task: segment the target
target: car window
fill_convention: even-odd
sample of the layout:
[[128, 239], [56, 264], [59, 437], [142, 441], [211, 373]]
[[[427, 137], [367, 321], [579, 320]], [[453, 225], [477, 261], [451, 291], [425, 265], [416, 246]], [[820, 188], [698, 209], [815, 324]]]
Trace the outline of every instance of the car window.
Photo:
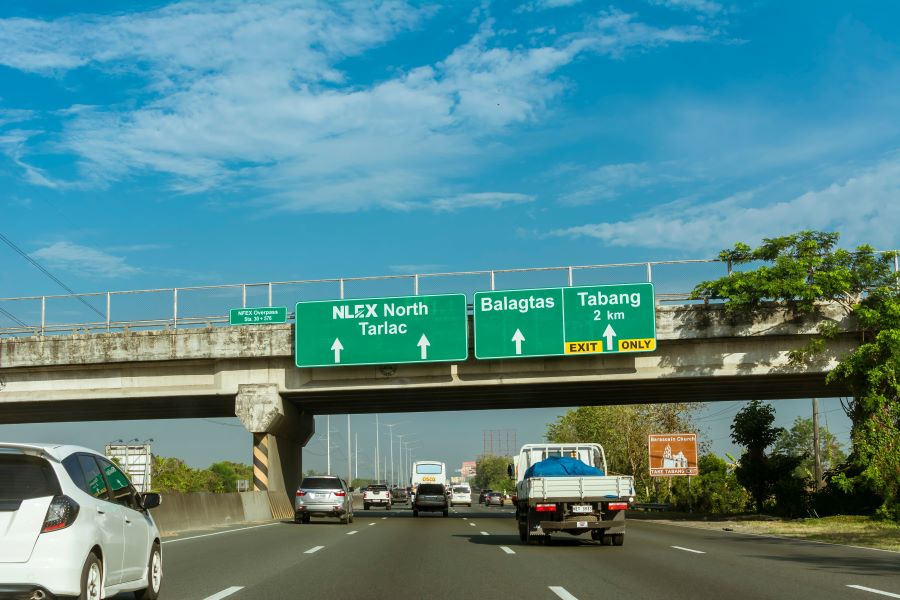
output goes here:
[[131, 485], [125, 474], [111, 462], [103, 458], [97, 457], [97, 460], [102, 467], [114, 499], [120, 504], [135, 509], [139, 508], [136, 491]]
[[84, 481], [84, 485], [83, 490], [96, 498], [107, 500], [109, 499], [108, 488], [99, 466], [91, 455], [83, 454], [76, 455], [83, 471]]
[[320, 489], [342, 489], [342, 483], [340, 479], [332, 477], [309, 477], [302, 480], [300, 487], [304, 489], [311, 489], [315, 490]]
[[418, 488], [419, 494], [428, 495], [440, 495], [444, 494], [444, 487], [439, 484], [420, 484]]
[[59, 482], [51, 465], [44, 459], [39, 457], [21, 454], [0, 454], [0, 500], [7, 500], [18, 501], [61, 494]]
[[461, 487], [454, 487], [453, 489], [453, 493], [461, 494], [470, 493], [469, 489]]
[[74, 484], [83, 491], [90, 494], [91, 493], [87, 485], [83, 469], [82, 468], [77, 454], [73, 454], [62, 461], [63, 466]]

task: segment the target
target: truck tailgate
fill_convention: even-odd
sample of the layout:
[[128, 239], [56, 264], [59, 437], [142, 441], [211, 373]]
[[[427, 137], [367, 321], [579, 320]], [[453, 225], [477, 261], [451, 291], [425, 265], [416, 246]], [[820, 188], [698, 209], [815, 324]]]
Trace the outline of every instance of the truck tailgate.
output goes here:
[[524, 480], [519, 485], [519, 498], [522, 499], [560, 502], [573, 501], [600, 501], [608, 499], [633, 497], [634, 493], [633, 477], [627, 476], [588, 476], [582, 477], [575, 476], [571, 477], [537, 477]]

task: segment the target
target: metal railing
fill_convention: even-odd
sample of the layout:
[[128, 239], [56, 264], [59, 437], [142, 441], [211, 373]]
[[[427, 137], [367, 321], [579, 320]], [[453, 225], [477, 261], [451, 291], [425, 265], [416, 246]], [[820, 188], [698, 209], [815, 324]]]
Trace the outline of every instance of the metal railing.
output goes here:
[[[609, 269], [642, 269], [644, 282], [653, 282], [655, 270], [662, 266], [720, 264], [726, 267], [726, 273], [731, 275], [732, 263], [718, 259], [687, 259], [603, 264], [520, 268], [333, 278], [180, 287], [0, 298], [0, 314], [16, 324], [0, 328], [0, 336], [45, 335], [55, 333], [69, 333], [151, 328], [178, 328], [202, 326], [210, 327], [229, 323], [228, 309], [237, 308], [233, 302], [209, 307], [208, 314], [186, 315], [179, 311], [186, 295], [217, 291], [240, 292], [241, 308], [247, 307], [248, 293], [260, 290], [265, 293], [266, 306], [273, 306], [274, 291], [291, 286], [335, 285], [336, 289], [330, 299], [346, 299], [347, 284], [362, 284], [376, 282], [409, 282], [413, 295], [419, 295], [423, 281], [450, 278], [470, 277], [485, 278], [489, 290], [497, 290], [497, 276], [520, 274], [564, 274], [566, 286], [575, 286], [576, 272], [593, 272]], [[113, 319], [115, 298], [121, 304], [126, 296], [167, 296], [171, 303], [164, 316], [157, 318], [129, 318]], [[95, 313], [104, 317], [102, 321], [76, 320], [53, 322], [49, 319], [48, 304], [72, 299], [90, 308]], [[657, 303], [690, 301], [690, 293], [686, 292], [656, 293]], [[33, 325], [16, 315], [24, 304], [26, 312], [34, 313]], [[106, 310], [95, 307], [94, 303], [98, 298]], [[894, 261], [894, 272], [900, 271], [896, 255]], [[484, 287], [476, 286], [468, 291], [480, 291]], [[290, 322], [295, 316], [289, 311], [287, 317]], [[289, 306], [299, 300], [295, 295]], [[594, 285], [593, 281], [577, 285]], [[616, 283], [635, 283], [631, 280]], [[59, 311], [68, 315], [72, 311]], [[539, 287], [560, 287], [551, 285]]]

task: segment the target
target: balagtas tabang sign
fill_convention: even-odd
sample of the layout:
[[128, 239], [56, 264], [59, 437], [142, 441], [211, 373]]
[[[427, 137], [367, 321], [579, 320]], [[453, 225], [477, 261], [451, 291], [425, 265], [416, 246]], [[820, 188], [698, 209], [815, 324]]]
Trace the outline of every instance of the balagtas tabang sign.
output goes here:
[[651, 476], [695, 476], [699, 474], [698, 463], [697, 436], [693, 433], [672, 433], [670, 434], [650, 434], [648, 443], [649, 451], [649, 470]]

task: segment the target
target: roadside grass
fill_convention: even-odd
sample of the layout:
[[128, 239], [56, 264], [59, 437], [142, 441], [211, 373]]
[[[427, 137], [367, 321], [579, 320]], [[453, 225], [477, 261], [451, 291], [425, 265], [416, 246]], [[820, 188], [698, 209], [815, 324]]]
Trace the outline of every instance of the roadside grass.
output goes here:
[[836, 516], [790, 520], [780, 519], [763, 515], [749, 515], [731, 516], [660, 512], [652, 513], [640, 513], [630, 512], [628, 516], [639, 520], [670, 521], [703, 528], [733, 531], [743, 533], [763, 534], [831, 543], [876, 548], [900, 552], [900, 524], [864, 516]]

